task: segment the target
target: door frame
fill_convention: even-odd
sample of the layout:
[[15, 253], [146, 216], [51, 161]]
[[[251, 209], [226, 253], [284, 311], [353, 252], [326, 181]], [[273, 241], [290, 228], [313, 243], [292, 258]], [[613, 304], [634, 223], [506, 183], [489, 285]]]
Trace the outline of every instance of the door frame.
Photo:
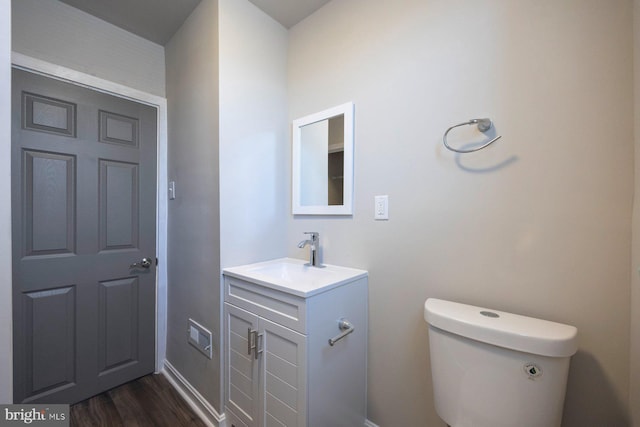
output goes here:
[[[163, 369], [166, 356], [167, 304], [167, 235], [168, 201], [167, 185], [168, 179], [168, 168], [167, 155], [168, 151], [167, 110], [167, 102], [166, 98], [139, 90], [45, 61], [12, 51], [12, 67], [66, 82], [157, 108], [157, 167], [156, 253], [158, 259], [156, 281], [156, 333], [155, 372], [158, 373]], [[11, 348], [13, 338], [11, 335]]]

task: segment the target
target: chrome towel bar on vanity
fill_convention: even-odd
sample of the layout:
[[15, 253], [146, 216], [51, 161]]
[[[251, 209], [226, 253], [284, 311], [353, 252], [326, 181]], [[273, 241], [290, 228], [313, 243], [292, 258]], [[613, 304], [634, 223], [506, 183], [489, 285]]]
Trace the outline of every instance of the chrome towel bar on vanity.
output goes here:
[[334, 346], [336, 342], [342, 339], [351, 333], [354, 332], [355, 328], [347, 319], [341, 318], [338, 322], [338, 326], [342, 333], [335, 337], [328, 340], [330, 346]]

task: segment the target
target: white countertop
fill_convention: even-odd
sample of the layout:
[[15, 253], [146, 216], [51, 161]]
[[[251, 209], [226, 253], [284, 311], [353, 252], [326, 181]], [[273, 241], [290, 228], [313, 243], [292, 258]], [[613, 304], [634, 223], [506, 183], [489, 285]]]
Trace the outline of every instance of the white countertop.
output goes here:
[[263, 262], [222, 269], [224, 275], [248, 281], [267, 287], [305, 298], [315, 295], [368, 275], [368, 271], [332, 265], [325, 265], [321, 268], [309, 266], [307, 261], [290, 258], [281, 258]]

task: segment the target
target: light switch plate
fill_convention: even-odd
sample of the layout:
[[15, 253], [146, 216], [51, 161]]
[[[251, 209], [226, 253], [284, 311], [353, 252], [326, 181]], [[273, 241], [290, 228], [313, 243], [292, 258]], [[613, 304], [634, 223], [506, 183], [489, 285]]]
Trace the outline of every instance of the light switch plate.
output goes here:
[[176, 198], [175, 189], [175, 181], [170, 181], [169, 183], [168, 190], [169, 200], [173, 200]]

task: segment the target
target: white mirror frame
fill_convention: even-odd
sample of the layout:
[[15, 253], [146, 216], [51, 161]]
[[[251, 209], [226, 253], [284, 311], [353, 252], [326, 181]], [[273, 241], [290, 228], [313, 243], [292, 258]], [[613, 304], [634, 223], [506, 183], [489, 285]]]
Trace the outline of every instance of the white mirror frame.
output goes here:
[[[326, 110], [303, 117], [293, 121], [292, 168], [292, 214], [297, 215], [352, 215], [353, 207], [353, 183], [354, 179], [353, 170], [354, 134], [354, 104], [350, 102]], [[304, 126], [344, 114], [344, 158], [343, 205], [301, 205], [301, 130]]]

